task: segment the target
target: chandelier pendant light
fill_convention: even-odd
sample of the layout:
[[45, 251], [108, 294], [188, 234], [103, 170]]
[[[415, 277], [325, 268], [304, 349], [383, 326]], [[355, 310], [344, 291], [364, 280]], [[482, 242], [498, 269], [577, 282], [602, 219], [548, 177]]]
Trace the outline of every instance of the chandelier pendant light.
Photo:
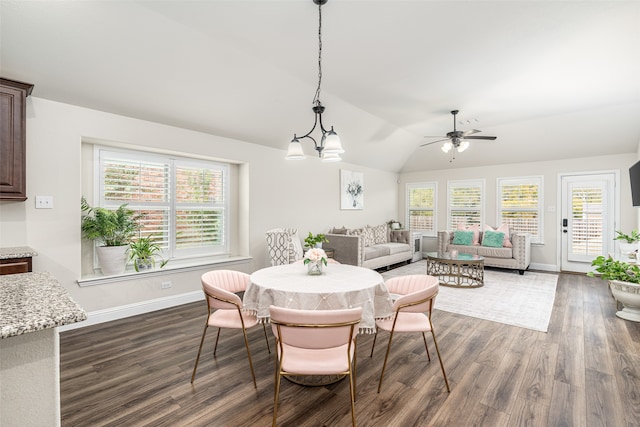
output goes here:
[[[315, 116], [315, 120], [312, 129], [304, 135], [299, 137], [295, 133], [289, 145], [287, 153], [286, 159], [293, 160], [304, 159], [305, 157], [300, 140], [307, 138], [314, 143], [314, 147], [323, 162], [335, 162], [341, 160], [340, 155], [344, 150], [339, 137], [332, 127], [328, 130], [323, 126], [322, 115], [325, 109], [320, 100], [322, 73], [322, 23], [321, 6], [329, 0], [312, 0], [318, 7], [319, 24], [318, 27], [318, 84], [312, 104], [313, 104], [312, 110]], [[321, 133], [321, 137], [319, 142], [311, 135], [319, 125]]]

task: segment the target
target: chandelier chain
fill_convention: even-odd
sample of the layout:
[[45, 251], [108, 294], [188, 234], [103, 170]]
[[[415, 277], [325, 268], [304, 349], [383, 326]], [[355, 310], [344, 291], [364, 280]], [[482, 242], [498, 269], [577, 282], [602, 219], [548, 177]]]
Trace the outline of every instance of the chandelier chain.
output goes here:
[[318, 84], [315, 95], [313, 101], [313, 105], [321, 105], [320, 98], [321, 87], [322, 73], [322, 67], [321, 63], [322, 59], [322, 23], [321, 8], [321, 4], [319, 1], [318, 6], [319, 9], [318, 14], [319, 18], [318, 33]]

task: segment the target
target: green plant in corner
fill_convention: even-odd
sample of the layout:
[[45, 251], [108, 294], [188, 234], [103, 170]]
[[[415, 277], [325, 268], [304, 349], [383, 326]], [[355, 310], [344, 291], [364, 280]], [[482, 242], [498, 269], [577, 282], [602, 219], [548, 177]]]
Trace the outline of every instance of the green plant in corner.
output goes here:
[[312, 248], [316, 246], [316, 244], [325, 242], [327, 243], [330, 241], [324, 236], [326, 235], [322, 234], [313, 235], [310, 231], [309, 234], [304, 240], [306, 246], [310, 248]]
[[595, 272], [590, 272], [586, 274], [590, 277], [596, 277], [596, 272], [599, 273], [598, 277], [605, 281], [609, 281], [613, 280], [632, 283], [640, 283], [640, 267], [637, 265], [631, 265], [622, 261], [616, 260], [611, 257], [598, 256], [597, 258], [593, 260], [591, 265], [595, 267]]
[[81, 207], [83, 214], [81, 224], [81, 228], [82, 234], [85, 238], [103, 243], [106, 246], [120, 246], [127, 245], [135, 234], [141, 227], [140, 221], [143, 215], [127, 208], [127, 204], [123, 204], [115, 210], [111, 210], [101, 207], [91, 207], [83, 196], [81, 200]]
[[158, 257], [161, 259], [160, 268], [164, 267], [169, 262], [160, 255], [162, 250], [155, 238], [151, 235], [147, 236], [141, 237], [134, 241], [130, 242], [128, 251], [130, 260], [133, 261], [135, 270], [140, 272], [140, 269], [149, 269], [155, 266], [155, 258]]
[[639, 230], [632, 230], [631, 234], [626, 234], [619, 230], [614, 231], [618, 235], [613, 239], [616, 240], [620, 240], [630, 244], [633, 243], [640, 242], [640, 232], [637, 231]]

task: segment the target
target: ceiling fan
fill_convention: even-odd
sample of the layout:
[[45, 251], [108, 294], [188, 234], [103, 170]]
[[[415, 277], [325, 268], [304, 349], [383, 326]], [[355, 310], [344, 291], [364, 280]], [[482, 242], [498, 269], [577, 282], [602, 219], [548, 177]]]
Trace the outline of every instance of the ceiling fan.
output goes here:
[[454, 147], [458, 152], [462, 152], [469, 147], [469, 140], [473, 139], [478, 140], [495, 140], [497, 136], [470, 136], [474, 134], [482, 131], [475, 129], [464, 131], [458, 131], [456, 127], [456, 116], [459, 112], [459, 110], [452, 110], [451, 113], [453, 115], [454, 129], [453, 131], [447, 133], [445, 138], [420, 145], [425, 146], [437, 143], [443, 141], [447, 141], [441, 148], [445, 153], [449, 152]]

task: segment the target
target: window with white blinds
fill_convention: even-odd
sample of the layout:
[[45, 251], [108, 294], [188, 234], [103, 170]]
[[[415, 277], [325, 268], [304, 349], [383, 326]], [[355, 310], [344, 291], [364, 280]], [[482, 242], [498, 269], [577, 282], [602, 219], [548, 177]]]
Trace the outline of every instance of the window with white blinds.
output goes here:
[[166, 257], [173, 258], [222, 254], [228, 253], [227, 223], [228, 207], [228, 189], [229, 165], [192, 159], [164, 156], [156, 154], [109, 148], [96, 147], [98, 162], [98, 195], [100, 206], [115, 209], [125, 202], [128, 207], [144, 214], [141, 236], [151, 235], [157, 239]]
[[543, 196], [542, 198], [543, 180], [543, 176], [535, 176], [533, 177], [503, 178], [497, 179], [498, 205], [497, 211], [498, 215], [496, 227], [504, 223], [508, 224], [510, 232], [518, 232], [529, 233], [532, 237], [532, 243], [542, 243]]
[[422, 232], [426, 236], [437, 236], [436, 208], [437, 192], [437, 182], [427, 182], [425, 183], [411, 183], [407, 184], [407, 218], [406, 223], [412, 231]]
[[448, 220], [447, 225], [448, 229], [453, 229], [457, 228], [458, 224], [472, 225], [477, 224], [481, 226], [484, 224], [484, 180], [466, 180], [464, 181], [448, 181], [447, 203], [448, 205]]

